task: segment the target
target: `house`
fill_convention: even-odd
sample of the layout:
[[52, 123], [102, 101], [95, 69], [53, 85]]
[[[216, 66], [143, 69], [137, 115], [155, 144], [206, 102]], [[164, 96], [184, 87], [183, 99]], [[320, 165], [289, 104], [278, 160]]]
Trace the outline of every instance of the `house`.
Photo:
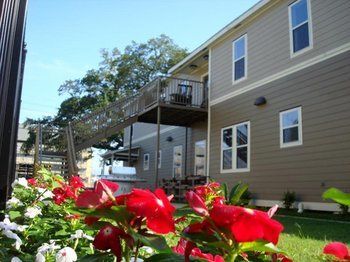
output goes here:
[[[221, 183], [227, 183], [229, 187], [240, 181], [248, 183], [256, 205], [269, 206], [279, 202], [287, 190], [294, 191], [306, 209], [325, 210], [337, 210], [337, 204], [323, 202], [321, 195], [329, 186], [348, 191], [350, 187], [350, 0], [327, 1], [321, 0], [262, 0], [201, 45], [182, 61], [169, 70], [171, 77], [159, 80], [154, 88], [151, 83], [140, 91], [144, 110], [150, 112], [138, 117], [138, 121], [125, 129], [125, 148], [111, 153], [114, 160], [123, 160], [136, 167], [138, 176], [148, 181], [138, 186], [153, 188], [164, 180], [197, 176], [209, 177]], [[149, 109], [146, 101], [155, 96], [160, 106]]]

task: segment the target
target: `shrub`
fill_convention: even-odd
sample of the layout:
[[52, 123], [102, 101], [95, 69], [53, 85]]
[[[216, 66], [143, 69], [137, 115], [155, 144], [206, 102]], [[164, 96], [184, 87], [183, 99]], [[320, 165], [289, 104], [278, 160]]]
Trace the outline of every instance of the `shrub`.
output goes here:
[[341, 214], [345, 215], [348, 214], [349, 207], [347, 205], [339, 204], [339, 207], [341, 211]]
[[292, 206], [296, 200], [296, 196], [295, 192], [291, 191], [286, 191], [288, 192], [285, 192], [282, 200], [283, 202], [284, 207], [288, 210], [291, 209]]

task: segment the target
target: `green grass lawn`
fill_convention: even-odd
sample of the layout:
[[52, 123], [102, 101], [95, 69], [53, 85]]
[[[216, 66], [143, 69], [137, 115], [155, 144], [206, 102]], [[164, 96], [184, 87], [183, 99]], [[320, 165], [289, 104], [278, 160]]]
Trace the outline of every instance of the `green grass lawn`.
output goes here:
[[279, 220], [284, 225], [285, 229], [280, 239], [278, 246], [290, 256], [292, 257], [295, 262], [303, 262], [320, 261], [320, 255], [326, 243], [333, 241], [338, 241], [346, 243], [350, 246], [350, 223], [339, 223], [335, 221], [320, 221], [312, 218], [308, 219], [296, 217], [290, 217], [276, 216], [275, 219]]

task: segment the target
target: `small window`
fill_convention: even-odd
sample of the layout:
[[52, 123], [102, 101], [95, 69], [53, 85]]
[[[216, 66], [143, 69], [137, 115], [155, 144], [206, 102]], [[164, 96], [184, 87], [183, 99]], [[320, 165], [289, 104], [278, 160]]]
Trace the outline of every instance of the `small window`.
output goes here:
[[199, 176], [205, 176], [206, 168], [206, 140], [203, 140], [195, 142], [195, 147], [194, 170], [194, 175]]
[[175, 177], [177, 178], [182, 176], [182, 152], [183, 150], [182, 145], [177, 145], [179, 146], [175, 146], [173, 150], [173, 177]]
[[230, 172], [246, 172], [250, 170], [250, 122], [245, 122], [239, 124], [222, 129], [221, 157], [221, 173]]
[[302, 51], [303, 50], [305, 51], [312, 47], [312, 36], [311, 32], [312, 28], [311, 26], [310, 9], [310, 5], [309, 0], [298, 0], [289, 6], [289, 16], [290, 32], [291, 50], [291, 54], [293, 55]]
[[143, 168], [145, 172], [146, 171], [149, 170], [149, 163], [150, 155], [149, 153], [145, 153], [144, 156]]
[[247, 70], [247, 35], [243, 35], [243, 36], [239, 38], [233, 42], [233, 83], [238, 82], [236, 81], [242, 80], [246, 78]]
[[280, 144], [281, 148], [284, 147], [288, 147], [293, 146], [302, 145], [302, 122], [301, 107], [297, 107], [299, 108], [296, 108], [280, 112]]
[[[161, 167], [162, 156], [162, 152], [163, 151], [159, 150], [159, 154], [158, 159], [159, 160], [158, 163], [158, 169], [162, 168]], [[156, 158], [155, 156], [155, 161], [157, 159], [157, 155], [155, 151]], [[156, 162], [155, 165], [157, 164]]]

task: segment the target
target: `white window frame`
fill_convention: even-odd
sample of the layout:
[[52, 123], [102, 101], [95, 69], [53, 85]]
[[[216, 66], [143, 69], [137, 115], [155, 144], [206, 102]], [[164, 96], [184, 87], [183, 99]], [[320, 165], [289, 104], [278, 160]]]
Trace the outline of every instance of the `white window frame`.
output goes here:
[[[303, 144], [302, 129], [302, 107], [300, 106], [301, 107], [296, 107], [291, 109], [282, 111], [279, 113], [280, 119], [280, 148], [285, 148], [290, 147], [299, 146]], [[283, 140], [283, 130], [288, 128], [292, 128], [293, 127], [298, 127], [298, 136], [299, 140], [297, 141], [284, 143]], [[297, 111], [298, 113], [298, 124], [285, 127], [283, 125], [283, 115], [287, 113], [294, 112], [292, 111]]]
[[[246, 121], [246, 122], [237, 123], [237, 124], [230, 126], [225, 127], [221, 129], [221, 154], [220, 173], [233, 173], [250, 172], [250, 152], [251, 152], [250, 148], [251, 140], [250, 142], [251, 137], [250, 132], [250, 121]], [[222, 145], [223, 137], [223, 131], [231, 128], [232, 130], [232, 148], [231, 146], [232, 154], [232, 168], [230, 169], [223, 169], [223, 151], [229, 149], [231, 148], [229, 148], [223, 149]], [[247, 167], [245, 168], [237, 168], [236, 164], [237, 156], [237, 148], [241, 148], [239, 147], [247, 147]], [[247, 136], [248, 140], [248, 142], [246, 145], [242, 145], [238, 146], [236, 136], [237, 138], [237, 127], [246, 124], [248, 128]]]
[[204, 174], [206, 174], [206, 167], [207, 163], [206, 159], [207, 151], [207, 144], [206, 139], [202, 139], [204, 140], [200, 140], [196, 141], [194, 147], [195, 145], [194, 152], [194, 173], [193, 173], [196, 177], [196, 149], [195, 149], [197, 144], [202, 142], [203, 144], [203, 141], [205, 146], [204, 157]]
[[[161, 169], [162, 157], [162, 150], [159, 150], [159, 156], [158, 169]], [[156, 155], [155, 160], [155, 165], [157, 165], [157, 151], [155, 151], [155, 157]]]
[[183, 168], [183, 145], [177, 145], [173, 147], [173, 162], [172, 175], [174, 179], [175, 175], [175, 150], [176, 148], [181, 147], [181, 164], [180, 166], [181, 170], [180, 177], [182, 177], [183, 170], [182, 166]]
[[[144, 153], [143, 158], [143, 169], [144, 171], [148, 171], [149, 169], [150, 158], [150, 154], [148, 153]], [[148, 156], [148, 160], [146, 162], [146, 156]]]
[[[307, 7], [308, 17], [307, 21], [304, 22], [293, 28], [292, 23], [292, 6], [293, 6], [303, 0], [297, 0], [288, 6], [289, 22], [289, 28], [290, 48], [290, 57], [292, 58], [304, 53], [312, 49], [313, 47], [313, 32], [312, 28], [313, 28], [312, 24], [311, 9], [311, 5], [310, 0], [306, 0]], [[309, 46], [302, 49], [298, 51], [294, 52], [294, 47], [293, 30], [305, 24], [306, 23], [308, 23], [309, 37]]]
[[[247, 77], [248, 72], [247, 68], [248, 62], [248, 55], [247, 48], [248, 38], [247, 34], [245, 34], [236, 39], [232, 42], [232, 83], [233, 85], [238, 83], [246, 79]], [[237, 80], [235, 80], [235, 63], [236, 61], [241, 59], [242, 57], [236, 60], [235, 59], [235, 43], [242, 39], [243, 37], [245, 40], [244, 51], [244, 62], [245, 62], [244, 66], [244, 70], [245, 72], [244, 77], [241, 78]]]

